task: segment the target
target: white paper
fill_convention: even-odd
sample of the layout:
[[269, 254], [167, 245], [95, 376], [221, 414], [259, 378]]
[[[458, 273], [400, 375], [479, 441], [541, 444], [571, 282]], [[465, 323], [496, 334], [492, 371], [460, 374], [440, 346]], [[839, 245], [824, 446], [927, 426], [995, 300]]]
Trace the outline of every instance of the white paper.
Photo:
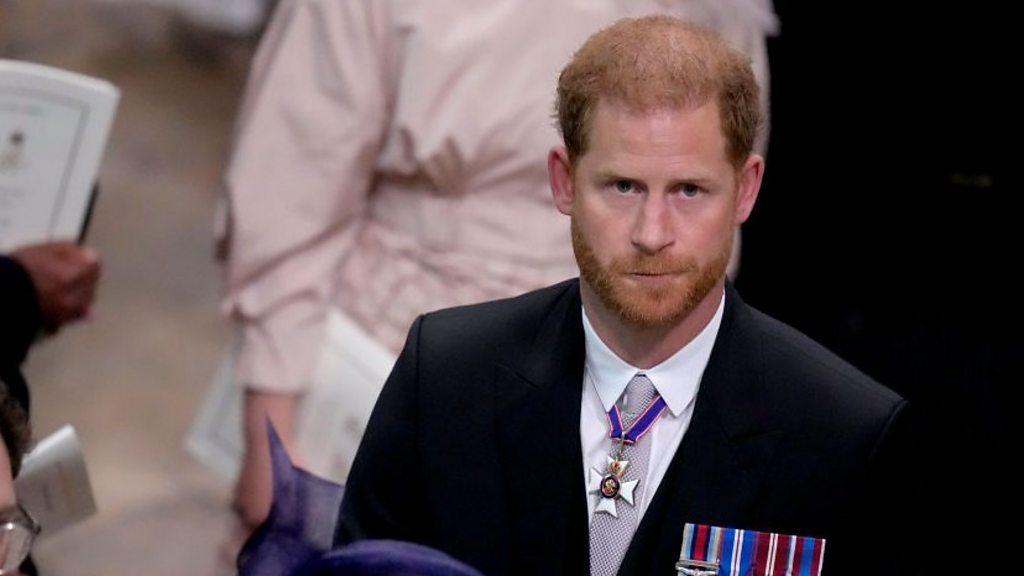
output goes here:
[[[377, 397], [395, 362], [395, 355], [376, 341], [354, 322], [333, 309], [328, 315], [323, 346], [309, 389], [301, 398], [296, 423], [296, 440], [300, 467], [320, 476], [344, 483]], [[239, 470], [243, 451], [241, 406], [243, 391], [234, 383], [234, 368], [238, 350], [236, 344], [227, 354], [214, 379], [186, 440], [186, 448], [197, 460], [228, 479], [236, 478]]]
[[105, 81], [41, 65], [0, 59], [0, 251], [7, 251], [20, 245], [58, 239], [76, 240], [79, 236], [89, 207], [91, 195], [119, 99], [119, 90]]
[[296, 442], [302, 467], [314, 473], [341, 483], [345, 482], [378, 396], [394, 365], [396, 356], [366, 333], [359, 325], [339, 313], [328, 314], [326, 332], [329, 336], [325, 341], [311, 386], [302, 401], [296, 423]]
[[18, 502], [39, 522], [42, 528], [41, 536], [48, 536], [95, 514], [96, 506], [81, 446], [74, 427], [66, 425], [38, 443], [32, 451], [24, 457], [21, 470], [15, 482], [15, 491]]

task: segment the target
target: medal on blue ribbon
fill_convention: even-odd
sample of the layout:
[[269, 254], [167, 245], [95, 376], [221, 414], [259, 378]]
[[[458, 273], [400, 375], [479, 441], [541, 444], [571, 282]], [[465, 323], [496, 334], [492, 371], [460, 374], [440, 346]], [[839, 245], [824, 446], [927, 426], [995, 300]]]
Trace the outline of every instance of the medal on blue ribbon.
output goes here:
[[609, 456], [604, 471], [591, 467], [588, 485], [588, 492], [599, 494], [600, 498], [594, 513], [606, 513], [614, 517], [618, 517], [616, 502], [621, 499], [631, 506], [635, 505], [634, 493], [640, 480], [624, 480], [629, 461], [624, 459], [625, 446], [633, 445], [649, 432], [667, 406], [663, 398], [659, 394], [651, 403], [628, 427], [624, 427], [618, 407], [614, 405], [607, 414], [610, 428], [609, 436], [617, 445], [617, 450]]

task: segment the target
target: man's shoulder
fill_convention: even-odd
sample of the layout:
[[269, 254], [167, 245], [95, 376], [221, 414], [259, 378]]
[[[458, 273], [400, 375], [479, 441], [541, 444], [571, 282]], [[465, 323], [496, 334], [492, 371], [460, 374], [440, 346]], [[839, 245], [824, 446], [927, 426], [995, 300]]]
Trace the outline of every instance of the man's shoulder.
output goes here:
[[578, 297], [580, 286], [579, 279], [573, 279], [512, 297], [447, 308], [423, 315], [422, 324], [435, 334], [454, 333], [461, 337], [495, 335], [500, 335], [529, 329], [538, 325], [546, 319], [556, 305], [571, 297]]
[[763, 376], [767, 389], [772, 391], [776, 402], [791, 414], [799, 413], [805, 418], [829, 422], [839, 430], [851, 425], [886, 420], [906, 402], [899, 395], [798, 330], [751, 307], [746, 307], [748, 324], [756, 333]]
[[557, 305], [564, 304], [568, 298], [578, 298], [578, 279], [572, 279], [513, 297], [439, 310], [425, 314], [421, 320], [421, 330], [426, 331], [434, 338], [442, 338], [449, 335], [462, 340], [481, 338], [485, 339], [515, 337], [534, 332]]

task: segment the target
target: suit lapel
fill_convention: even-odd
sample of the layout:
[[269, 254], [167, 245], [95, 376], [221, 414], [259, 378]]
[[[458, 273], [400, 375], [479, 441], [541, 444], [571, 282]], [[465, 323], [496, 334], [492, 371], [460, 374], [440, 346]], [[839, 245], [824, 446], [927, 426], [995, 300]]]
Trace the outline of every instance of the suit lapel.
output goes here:
[[734, 527], [747, 527], [751, 523], [758, 492], [780, 436], [779, 432], [772, 429], [762, 382], [763, 365], [759, 339], [750, 317], [751, 311], [728, 285], [724, 316], [709, 362], [702, 378], [691, 423], [643, 519], [624, 560], [620, 574], [656, 574], [670, 568], [678, 557], [684, 524], [688, 522]]
[[584, 358], [585, 353], [578, 284], [573, 283], [556, 302], [528, 346], [517, 355], [500, 364], [495, 382], [495, 400], [498, 446], [506, 492], [512, 566], [507, 567], [506, 574], [540, 573], [585, 574], [588, 566], [586, 511], [579, 427]]

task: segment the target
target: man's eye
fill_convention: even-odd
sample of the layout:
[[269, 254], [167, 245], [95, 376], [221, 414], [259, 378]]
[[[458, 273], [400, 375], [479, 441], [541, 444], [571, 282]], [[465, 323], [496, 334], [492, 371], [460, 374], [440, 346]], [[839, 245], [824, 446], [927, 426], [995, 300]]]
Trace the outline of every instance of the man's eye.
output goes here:
[[678, 188], [681, 194], [688, 198], [693, 198], [697, 196], [702, 190], [700, 187], [694, 184], [683, 184]]
[[614, 186], [615, 190], [621, 193], [628, 193], [633, 192], [635, 188], [634, 184], [630, 181], [626, 180], [618, 180], [614, 182]]

